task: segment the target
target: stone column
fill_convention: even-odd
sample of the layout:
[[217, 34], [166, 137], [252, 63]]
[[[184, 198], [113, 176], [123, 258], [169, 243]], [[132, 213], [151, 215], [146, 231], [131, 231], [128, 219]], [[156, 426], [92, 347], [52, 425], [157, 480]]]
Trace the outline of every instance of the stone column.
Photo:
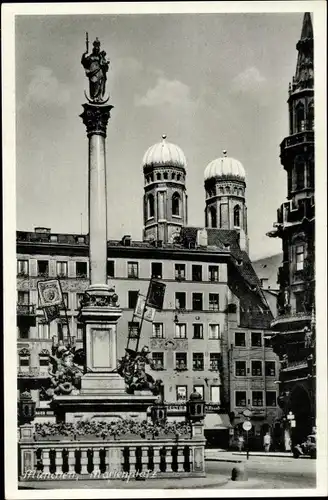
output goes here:
[[116, 326], [122, 312], [118, 305], [118, 298], [114, 289], [107, 285], [107, 201], [105, 140], [108, 122], [112, 105], [87, 103], [83, 105], [84, 110], [81, 116], [86, 127], [89, 144], [89, 180], [88, 185], [89, 207], [89, 247], [90, 269], [90, 285], [83, 297], [80, 319], [85, 325], [86, 374], [81, 379], [81, 394], [92, 394], [124, 392], [124, 380], [117, 373], [113, 373], [116, 367], [117, 357], [116, 337], [117, 333]]
[[106, 270], [107, 262], [107, 197], [106, 174], [106, 153], [105, 142], [107, 126], [110, 116], [110, 112], [113, 106], [109, 105], [101, 105], [83, 104], [84, 110], [81, 116], [86, 127], [89, 141], [89, 190], [88, 194], [89, 226], [89, 232], [90, 278], [91, 286], [98, 285], [102, 285], [107, 283], [107, 274]]

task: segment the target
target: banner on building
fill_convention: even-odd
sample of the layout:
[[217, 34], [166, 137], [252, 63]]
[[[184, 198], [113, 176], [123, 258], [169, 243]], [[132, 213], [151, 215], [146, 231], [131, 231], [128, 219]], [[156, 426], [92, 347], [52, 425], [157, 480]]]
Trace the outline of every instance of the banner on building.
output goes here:
[[158, 310], [162, 310], [163, 309], [163, 305], [166, 285], [163, 283], [158, 281], [152, 280], [150, 282], [147, 298], [147, 302], [146, 305], [153, 308]]
[[54, 306], [44, 307], [43, 310], [46, 321], [49, 323], [60, 316], [60, 306], [56, 305]]
[[146, 298], [144, 295], [140, 294], [139, 293], [134, 313], [134, 316], [145, 320], [151, 322], [153, 322], [155, 317], [156, 309], [152, 307], [146, 306]]
[[38, 281], [37, 286], [39, 298], [39, 306], [43, 309], [45, 317], [48, 323], [57, 318], [60, 317], [60, 308], [63, 304], [63, 296], [59, 280], [57, 279], [51, 279], [53, 280]]

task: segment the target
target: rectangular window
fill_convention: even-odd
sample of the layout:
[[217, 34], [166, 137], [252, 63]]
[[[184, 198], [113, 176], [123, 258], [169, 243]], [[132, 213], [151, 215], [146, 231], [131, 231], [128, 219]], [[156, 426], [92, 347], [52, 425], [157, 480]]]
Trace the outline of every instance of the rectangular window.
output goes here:
[[18, 335], [20, 339], [28, 339], [30, 335], [30, 327], [25, 325], [20, 325], [18, 328]]
[[210, 293], [209, 296], [209, 310], [214, 311], [219, 311], [219, 294], [215, 293]]
[[201, 396], [204, 401], [204, 386], [202, 385], [194, 385], [193, 387], [193, 391], [196, 392], [201, 395]]
[[220, 369], [220, 361], [221, 357], [220, 353], [210, 353], [210, 370], [213, 371], [219, 371]]
[[137, 303], [138, 295], [138, 291], [134, 291], [134, 290], [132, 291], [128, 291], [128, 308], [130, 309], [134, 309]]
[[152, 264], [151, 262], [151, 274], [152, 278], [162, 278], [162, 263], [153, 262]]
[[56, 264], [56, 268], [57, 276], [62, 277], [67, 277], [67, 262], [65, 261], [58, 261]]
[[252, 332], [251, 335], [251, 346], [254, 347], [261, 347], [262, 345], [262, 334], [259, 332]]
[[153, 364], [152, 368], [155, 370], [160, 370], [164, 369], [164, 353], [162, 352], [153, 352], [152, 355]]
[[152, 326], [153, 330], [152, 334], [154, 338], [164, 338], [163, 329], [163, 323], [158, 323], [156, 322], [155, 324], [154, 322]]
[[40, 368], [45, 367], [49, 367], [49, 357], [47, 356], [39, 356], [39, 362]]
[[76, 276], [79, 278], [87, 278], [87, 262], [76, 262]]
[[49, 339], [50, 337], [50, 332], [49, 325], [46, 323], [39, 323], [38, 326], [38, 338], [41, 339]]
[[81, 306], [81, 304], [80, 304], [83, 299], [84, 294], [82, 293], [77, 293], [76, 296], [76, 309], [79, 309]]
[[28, 260], [17, 260], [17, 275], [20, 276], [27, 276], [29, 272], [28, 269], [28, 264], [29, 264]]
[[218, 282], [219, 280], [219, 267], [215, 265], [210, 265], [209, 268], [209, 281], [214, 282]]
[[77, 326], [77, 340], [83, 340], [83, 324], [78, 323]]
[[134, 339], [138, 338], [139, 334], [139, 322], [134, 322], [130, 321], [129, 323], [128, 321], [128, 327], [129, 337]]
[[18, 304], [21, 305], [29, 305], [29, 292], [19, 291], [18, 292]]
[[236, 391], [235, 394], [235, 405], [238, 407], [246, 407], [246, 391]]
[[220, 397], [220, 386], [211, 386], [210, 389], [210, 401], [216, 403], [220, 403], [221, 398]]
[[252, 391], [252, 406], [258, 407], [263, 406], [263, 391]]
[[63, 298], [63, 302], [65, 305], [66, 309], [69, 309], [69, 294], [67, 292], [63, 292], [65, 293], [62, 293]]
[[295, 298], [295, 305], [296, 313], [299, 313], [304, 312], [304, 293], [302, 292], [298, 292], [294, 294]]
[[266, 391], [266, 406], [273, 407], [275, 407], [277, 403], [276, 402], [276, 391]]
[[203, 324], [193, 324], [193, 338], [196, 339], [203, 339]]
[[187, 338], [186, 324], [176, 324], [175, 327], [175, 338], [183, 338], [183, 339]]
[[271, 337], [264, 337], [264, 346], [267, 348], [271, 348], [272, 346]]
[[203, 310], [203, 294], [201, 293], [193, 293], [192, 296], [192, 309], [195, 311], [199, 311]]
[[111, 260], [107, 260], [107, 277], [110, 278], [114, 278], [115, 276], [115, 262]]
[[132, 278], [137, 279], [139, 276], [139, 267], [137, 262], [128, 262], [128, 278]]
[[246, 361], [236, 361], [235, 364], [235, 375], [238, 376], [246, 376]]
[[265, 375], [268, 376], [275, 376], [275, 361], [265, 361]]
[[196, 371], [200, 371], [204, 370], [204, 354], [202, 353], [193, 353], [193, 370]]
[[219, 340], [220, 334], [220, 325], [218, 324], [210, 324], [208, 325], [209, 329], [209, 340]]
[[296, 247], [296, 271], [300, 271], [304, 269], [304, 247], [303, 245], [299, 245], [297, 246]]
[[192, 281], [196, 281], [198, 282], [202, 281], [202, 266], [200, 265], [192, 265]]
[[185, 385], [177, 385], [176, 388], [176, 400], [179, 401], [186, 401], [187, 399], [187, 386]]
[[187, 309], [186, 308], [186, 293], [184, 292], [176, 292], [175, 295], [175, 305], [176, 309], [181, 310]]
[[[26, 357], [28, 356], [24, 357], [20, 357], [20, 367], [29, 367], [30, 363], [30, 357]], [[26, 371], [28, 371], [27, 369]]]
[[246, 347], [246, 336], [244, 332], [235, 332], [235, 346], [242, 347]]
[[251, 361], [252, 376], [262, 376], [262, 363], [263, 362], [255, 360], [257, 361]]
[[186, 275], [185, 270], [186, 268], [185, 264], [175, 264], [175, 279], [179, 281], [180, 280], [184, 280], [186, 279]]
[[38, 260], [37, 263], [37, 270], [38, 276], [48, 277], [47, 276], [49, 275], [49, 261], [47, 260]]
[[177, 352], [175, 357], [176, 365], [175, 363], [175, 368], [178, 370], [186, 370], [187, 368], [187, 353], [183, 352]]

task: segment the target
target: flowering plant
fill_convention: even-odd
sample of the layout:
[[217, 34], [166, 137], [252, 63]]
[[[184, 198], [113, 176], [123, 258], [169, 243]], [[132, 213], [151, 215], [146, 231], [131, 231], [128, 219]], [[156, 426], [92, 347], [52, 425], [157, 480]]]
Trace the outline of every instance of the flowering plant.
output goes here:
[[56, 423], [48, 422], [35, 424], [35, 437], [42, 437], [55, 436], [57, 435], [75, 437], [85, 435], [93, 435], [104, 439], [111, 436], [115, 438], [126, 435], [133, 435], [138, 436], [144, 439], [148, 436], [166, 436], [172, 433], [177, 437], [190, 434], [191, 431], [190, 424], [186, 422], [176, 422], [154, 423], [146, 420], [138, 421], [131, 419], [121, 419], [119, 420], [110, 422], [93, 420], [82, 420], [75, 423], [66, 423], [62, 422]]

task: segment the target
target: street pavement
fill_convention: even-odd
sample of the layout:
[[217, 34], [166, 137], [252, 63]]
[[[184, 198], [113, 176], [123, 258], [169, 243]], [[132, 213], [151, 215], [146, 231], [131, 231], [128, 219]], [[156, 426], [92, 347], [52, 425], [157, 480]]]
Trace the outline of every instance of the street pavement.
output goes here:
[[[248, 461], [244, 453], [230, 452], [219, 450], [206, 450], [206, 478], [186, 478], [148, 479], [144, 481], [137, 481], [133, 478], [128, 481], [102, 479], [84, 480], [86, 479], [53, 481], [31, 481], [20, 483], [20, 488], [25, 489], [119, 489], [192, 489], [204, 488], [211, 489], [311, 489], [316, 487], [316, 461], [309, 458], [295, 459], [288, 455], [262, 454], [251, 454]], [[248, 481], [231, 481], [231, 474], [233, 467], [237, 467], [242, 463], [246, 468], [248, 476]]]

